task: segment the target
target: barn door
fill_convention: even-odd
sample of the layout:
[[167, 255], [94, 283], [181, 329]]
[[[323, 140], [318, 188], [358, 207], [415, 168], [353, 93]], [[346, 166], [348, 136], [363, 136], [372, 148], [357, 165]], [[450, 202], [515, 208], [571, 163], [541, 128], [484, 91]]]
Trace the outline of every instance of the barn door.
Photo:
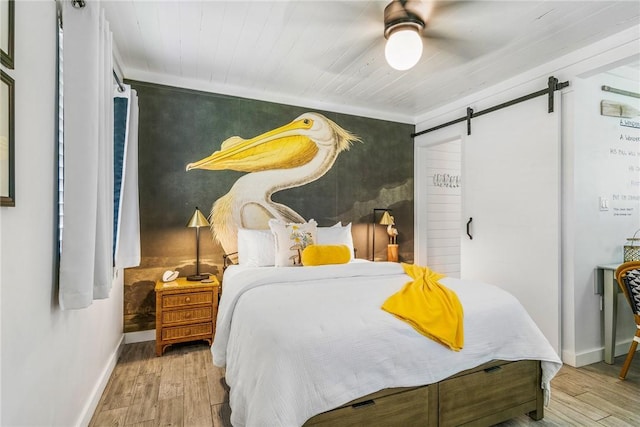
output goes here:
[[514, 294], [524, 306], [557, 352], [560, 352], [560, 107], [560, 96], [556, 96], [555, 113], [547, 113], [547, 96], [542, 96], [472, 119], [472, 134], [463, 138], [463, 156], [461, 278], [478, 280], [496, 285]]

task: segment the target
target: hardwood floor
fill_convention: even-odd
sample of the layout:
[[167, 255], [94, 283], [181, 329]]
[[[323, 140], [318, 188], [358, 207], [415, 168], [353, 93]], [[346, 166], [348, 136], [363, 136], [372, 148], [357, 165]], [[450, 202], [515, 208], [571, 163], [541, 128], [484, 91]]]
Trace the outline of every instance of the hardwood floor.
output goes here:
[[230, 409], [228, 405], [228, 389], [223, 378], [223, 370], [213, 366], [209, 346], [204, 342], [170, 346], [162, 357], [155, 357], [155, 341], [124, 345], [125, 346], [89, 426], [229, 426]]
[[[126, 345], [110, 379], [89, 426], [217, 426], [229, 426], [230, 409], [228, 403], [228, 389], [224, 381], [223, 370], [212, 365], [209, 347], [204, 343], [192, 343], [170, 347], [161, 358], [155, 356], [155, 343], [152, 341]], [[500, 425], [505, 427], [530, 425], [541, 426], [640, 426], [640, 355], [636, 355], [625, 381], [619, 381], [618, 376], [624, 357], [617, 357], [615, 365], [607, 365], [602, 362], [577, 369], [565, 365], [552, 381], [551, 403], [545, 410], [545, 418], [537, 423], [524, 415]]]
[[552, 381], [551, 400], [549, 406], [545, 407], [545, 416], [543, 420], [536, 422], [523, 415], [500, 426], [520, 426], [525, 425], [548, 426], [640, 426], [640, 355], [636, 355], [627, 376], [625, 381], [617, 379], [625, 356], [616, 357], [614, 366], [601, 362], [580, 368], [575, 368], [565, 365]]

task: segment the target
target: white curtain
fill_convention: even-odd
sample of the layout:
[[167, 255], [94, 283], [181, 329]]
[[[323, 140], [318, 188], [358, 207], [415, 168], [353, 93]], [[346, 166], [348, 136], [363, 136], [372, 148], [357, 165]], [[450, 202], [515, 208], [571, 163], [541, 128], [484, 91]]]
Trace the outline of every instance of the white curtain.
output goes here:
[[124, 85], [124, 92], [115, 91], [115, 96], [127, 99], [127, 111], [123, 161], [122, 162], [122, 176], [120, 194], [120, 201], [117, 216], [117, 230], [115, 238], [115, 247], [114, 251], [115, 267], [120, 269], [138, 266], [140, 262], [140, 233], [139, 210], [138, 175], [138, 99], [136, 91], [131, 89], [130, 85]]
[[112, 37], [99, 1], [88, 1], [83, 9], [74, 9], [68, 0], [62, 3], [63, 19], [64, 139], [64, 230], [62, 235], [59, 280], [59, 301], [62, 309], [75, 309], [87, 307], [96, 299], [108, 297], [113, 277], [113, 148]]

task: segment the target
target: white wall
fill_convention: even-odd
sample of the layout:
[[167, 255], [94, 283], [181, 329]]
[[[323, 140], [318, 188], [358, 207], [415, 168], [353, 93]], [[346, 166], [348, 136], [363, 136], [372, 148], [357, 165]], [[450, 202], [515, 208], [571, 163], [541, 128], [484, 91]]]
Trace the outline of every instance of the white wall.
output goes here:
[[[630, 225], [626, 224], [614, 233], [609, 233], [611, 227], [604, 227], [599, 232], [598, 211], [594, 219], [584, 222], [575, 220], [582, 217], [584, 204], [598, 208], [597, 202], [586, 188], [593, 185], [593, 179], [597, 180], [596, 167], [589, 170], [579, 168], [576, 163], [589, 148], [583, 145], [581, 136], [575, 133], [586, 119], [581, 113], [583, 85], [580, 80], [640, 57], [640, 27], [636, 26], [517, 76], [507, 79], [499, 85], [491, 87], [460, 99], [420, 117], [416, 127], [419, 131], [465, 115], [467, 106], [477, 111], [545, 87], [547, 76], [553, 75], [561, 81], [570, 80], [571, 86], [562, 93], [563, 116], [562, 151], [562, 290], [562, 358], [567, 363], [578, 366], [602, 359], [602, 344], [601, 313], [599, 307], [600, 296], [594, 294], [593, 273], [596, 264], [614, 262], [618, 256], [629, 232]], [[634, 333], [630, 325], [622, 325], [622, 318], [618, 325], [619, 340], [628, 341]], [[595, 243], [584, 247], [578, 236], [585, 233], [595, 234]], [[626, 303], [621, 302], [620, 311], [626, 310]], [[598, 116], [598, 105], [584, 108], [594, 108]], [[601, 245], [602, 239], [606, 239], [607, 244]], [[591, 173], [588, 182], [585, 174]], [[618, 351], [622, 354], [623, 344]]]
[[121, 279], [115, 283], [109, 299], [96, 302], [85, 310], [63, 311], [59, 309], [54, 281], [54, 248], [55, 230], [54, 213], [55, 123], [55, 83], [56, 31], [55, 2], [50, 1], [16, 2], [15, 69], [6, 71], [16, 80], [15, 160], [16, 164], [16, 208], [0, 208], [0, 304], [1, 388], [0, 425], [48, 425], [67, 426], [87, 424], [115, 361], [122, 336], [123, 287]]
[[[576, 364], [581, 365], [600, 360], [602, 341], [598, 332], [601, 323], [600, 310], [600, 295], [596, 295], [594, 289], [595, 275], [594, 265], [623, 262], [623, 246], [640, 226], [640, 203], [638, 199], [640, 174], [637, 169], [640, 165], [640, 143], [620, 140], [620, 136], [640, 136], [640, 130], [619, 126], [620, 118], [600, 116], [600, 101], [604, 99], [632, 105], [638, 110], [640, 102], [636, 99], [602, 91], [600, 86], [605, 85], [640, 93], [640, 76], [636, 75], [634, 82], [604, 73], [598, 73], [585, 79], [578, 77], [574, 79], [573, 137], [566, 144], [573, 144], [574, 211], [567, 218], [574, 228], [572, 263], [566, 263], [567, 270], [573, 269], [573, 304], [581, 318], [568, 333], [574, 335]], [[617, 342], [621, 345], [616, 354], [624, 354], [628, 351], [629, 341], [635, 332], [632, 314], [621, 293], [619, 297]], [[609, 203], [609, 210], [601, 211], [599, 207], [599, 197], [605, 197]], [[625, 196], [627, 200], [616, 200], [616, 195]], [[635, 117], [633, 121], [640, 122], [640, 117]]]
[[[433, 270], [451, 277], [460, 277], [460, 266], [461, 246], [459, 225], [461, 220], [462, 210], [462, 189], [459, 183], [462, 171], [462, 139], [425, 147], [423, 150], [418, 150], [416, 145], [415, 169], [425, 169], [421, 174], [415, 173], [414, 182], [418, 183], [418, 178], [423, 178], [426, 172], [426, 202], [425, 209], [428, 233], [426, 239], [428, 264]], [[448, 182], [439, 182], [438, 178], [447, 180], [447, 176], [454, 179]]]

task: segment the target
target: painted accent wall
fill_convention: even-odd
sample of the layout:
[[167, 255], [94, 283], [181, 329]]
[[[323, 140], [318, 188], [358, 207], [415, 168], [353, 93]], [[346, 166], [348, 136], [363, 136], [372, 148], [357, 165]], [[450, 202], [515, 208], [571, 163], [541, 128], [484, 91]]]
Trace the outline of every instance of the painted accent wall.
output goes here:
[[56, 166], [56, 93], [55, 89], [56, 49], [56, 6], [54, 1], [17, 1], [15, 5], [15, 70], [5, 70], [15, 79], [16, 95], [15, 123], [16, 207], [0, 207], [0, 319], [1, 373], [0, 426], [66, 426], [87, 425], [117, 358], [119, 345], [122, 340], [122, 276], [115, 282], [109, 299], [94, 302], [92, 306], [82, 310], [63, 311], [59, 308], [55, 277], [56, 216], [55, 195], [57, 191]]
[[[307, 219], [315, 219], [320, 226], [329, 226], [339, 221], [353, 224], [354, 244], [359, 258], [371, 258], [372, 218], [374, 208], [390, 208], [395, 217], [401, 261], [413, 261], [413, 164], [412, 125], [210, 93], [134, 81], [127, 81], [138, 91], [140, 111], [139, 144], [139, 174], [142, 262], [140, 267], [126, 270], [124, 282], [125, 333], [155, 328], [155, 299], [153, 286], [165, 270], [178, 270], [181, 276], [195, 274], [195, 231], [185, 227], [196, 206], [207, 216], [210, 212], [213, 202], [228, 192], [235, 181], [245, 173], [232, 171], [184, 170], [187, 164], [201, 159], [220, 149], [221, 142], [235, 135], [247, 139], [286, 124], [306, 112], [318, 112], [362, 139], [340, 154], [333, 167], [318, 180], [303, 186], [275, 193], [272, 200], [287, 205]], [[200, 245], [200, 271], [209, 272], [221, 279], [223, 250], [208, 230], [201, 230]], [[376, 226], [376, 259], [386, 259], [387, 234], [384, 226]]]

